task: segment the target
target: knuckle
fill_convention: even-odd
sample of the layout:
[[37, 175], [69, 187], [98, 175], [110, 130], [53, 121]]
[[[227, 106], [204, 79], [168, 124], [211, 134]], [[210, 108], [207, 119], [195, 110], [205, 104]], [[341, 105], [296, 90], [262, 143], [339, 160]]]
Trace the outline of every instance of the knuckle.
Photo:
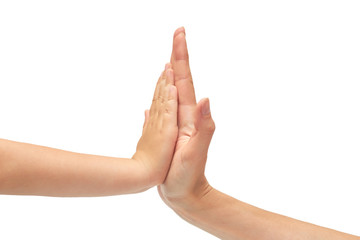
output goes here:
[[164, 96], [160, 95], [158, 96], [157, 96], [152, 99], [152, 103], [154, 104], [163, 103], [165, 102], [165, 100]]
[[166, 108], [171, 109], [169, 110], [176, 109], [177, 105], [177, 103], [176, 99], [170, 98], [172, 99], [167, 99]]
[[172, 116], [175, 112], [174, 108], [170, 106], [165, 106], [164, 109], [165, 114], [168, 115]]
[[193, 80], [191, 76], [180, 76], [176, 78], [176, 79], [177, 82], [181, 81], [185, 81], [191, 83], [193, 86]]

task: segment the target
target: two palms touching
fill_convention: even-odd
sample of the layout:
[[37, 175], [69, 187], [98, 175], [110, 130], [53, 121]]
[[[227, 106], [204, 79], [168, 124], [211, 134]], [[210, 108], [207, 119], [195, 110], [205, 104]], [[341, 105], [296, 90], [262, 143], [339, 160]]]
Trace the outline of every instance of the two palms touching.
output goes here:
[[171, 165], [164, 183], [158, 186], [158, 190], [161, 197], [168, 205], [175, 200], [188, 200], [200, 197], [212, 189], [206, 180], [204, 173], [208, 149], [215, 127], [214, 123], [211, 117], [208, 99], [203, 99], [196, 104], [196, 101], [190, 68], [184, 28], [178, 28], [174, 34], [171, 62], [174, 73], [175, 82], [178, 92], [178, 123], [179, 131], [176, 146]]

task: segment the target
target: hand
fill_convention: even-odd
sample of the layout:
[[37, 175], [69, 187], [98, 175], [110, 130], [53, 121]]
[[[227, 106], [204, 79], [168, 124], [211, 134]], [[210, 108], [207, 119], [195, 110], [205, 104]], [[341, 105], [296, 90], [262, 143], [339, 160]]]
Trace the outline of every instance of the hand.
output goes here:
[[189, 61], [184, 28], [180, 28], [175, 31], [173, 43], [173, 49], [171, 58], [171, 62], [174, 70], [175, 82], [179, 95], [178, 116], [179, 133], [177, 138], [176, 147], [169, 172], [164, 183], [158, 187], [159, 194], [166, 204], [175, 208], [174, 204], [191, 201], [195, 198], [201, 198], [212, 190], [204, 175], [204, 171], [207, 157], [207, 153], [210, 142], [215, 129], [215, 125], [210, 112], [209, 99], [203, 99], [197, 104], [189, 65]]
[[158, 186], [159, 193], [164, 202], [186, 221], [222, 239], [339, 239], [360, 239], [355, 236], [346, 234], [300, 221], [260, 209], [240, 201], [212, 188], [207, 181], [204, 173], [208, 149], [215, 127], [210, 111], [209, 100], [205, 98], [196, 104], [195, 95], [189, 65], [184, 29], [181, 28], [175, 31], [173, 49], [171, 61], [174, 70], [175, 82], [179, 95], [178, 116], [179, 133], [174, 154], [169, 171], [164, 183]]
[[177, 90], [174, 84], [174, 74], [170, 64], [167, 64], [157, 83], [152, 103], [150, 110], [145, 110], [145, 121], [142, 134], [137, 146], [136, 152], [133, 157], [133, 158], [141, 163], [149, 177], [149, 187], [157, 185], [163, 182], [165, 178], [170, 165], [173, 154], [178, 133], [177, 118], [177, 110], [178, 106], [177, 95]]

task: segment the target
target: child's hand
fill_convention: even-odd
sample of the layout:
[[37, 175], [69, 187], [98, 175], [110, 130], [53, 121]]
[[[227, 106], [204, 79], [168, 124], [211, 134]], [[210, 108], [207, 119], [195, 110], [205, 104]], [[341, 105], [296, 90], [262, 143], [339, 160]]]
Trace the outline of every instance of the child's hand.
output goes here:
[[149, 176], [149, 183], [152, 186], [160, 184], [163, 182], [167, 174], [173, 155], [178, 134], [177, 117], [177, 111], [178, 101], [177, 90], [174, 84], [174, 76], [171, 64], [167, 64], [164, 71], [158, 80], [150, 110], [145, 112], [145, 121], [142, 134], [137, 146], [136, 153], [134, 154], [133, 159], [137, 160], [145, 167], [145, 171]]
[[172, 67], [169, 63], [159, 79], [156, 88], [152, 105], [150, 111], [146, 111], [146, 116], [142, 136], [137, 146], [137, 150], [132, 159], [126, 158], [117, 158], [85, 154], [76, 153], [34, 145], [0, 139], [0, 194], [33, 195], [71, 197], [105, 196], [141, 192], [149, 188], [162, 183], [168, 171], [171, 160], [173, 156], [174, 148], [178, 133], [177, 120], [177, 110], [178, 106], [177, 89], [174, 85], [174, 80]]

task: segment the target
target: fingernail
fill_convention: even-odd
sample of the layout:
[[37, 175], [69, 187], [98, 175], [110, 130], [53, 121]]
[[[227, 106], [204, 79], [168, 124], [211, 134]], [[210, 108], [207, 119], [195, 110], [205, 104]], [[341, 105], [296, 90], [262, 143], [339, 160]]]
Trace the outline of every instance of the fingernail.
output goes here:
[[166, 71], [167, 69], [171, 68], [171, 64], [170, 63], [166, 63], [165, 68]]
[[210, 113], [210, 108], [209, 99], [206, 99], [203, 105], [202, 104], [202, 109], [201, 109], [203, 117], [204, 116], [209, 115]]
[[186, 36], [185, 27], [182, 26], [181, 28], [184, 35]]
[[172, 77], [172, 69], [167, 69], [166, 72], [166, 77], [168, 78]]
[[183, 33], [185, 35], [186, 35], [185, 32], [185, 28], [183, 27], [179, 27], [175, 32], [174, 37], [175, 37], [180, 34]]
[[173, 85], [171, 85], [169, 89], [170, 93], [170, 96], [174, 96], [175, 95], [176, 87]]

